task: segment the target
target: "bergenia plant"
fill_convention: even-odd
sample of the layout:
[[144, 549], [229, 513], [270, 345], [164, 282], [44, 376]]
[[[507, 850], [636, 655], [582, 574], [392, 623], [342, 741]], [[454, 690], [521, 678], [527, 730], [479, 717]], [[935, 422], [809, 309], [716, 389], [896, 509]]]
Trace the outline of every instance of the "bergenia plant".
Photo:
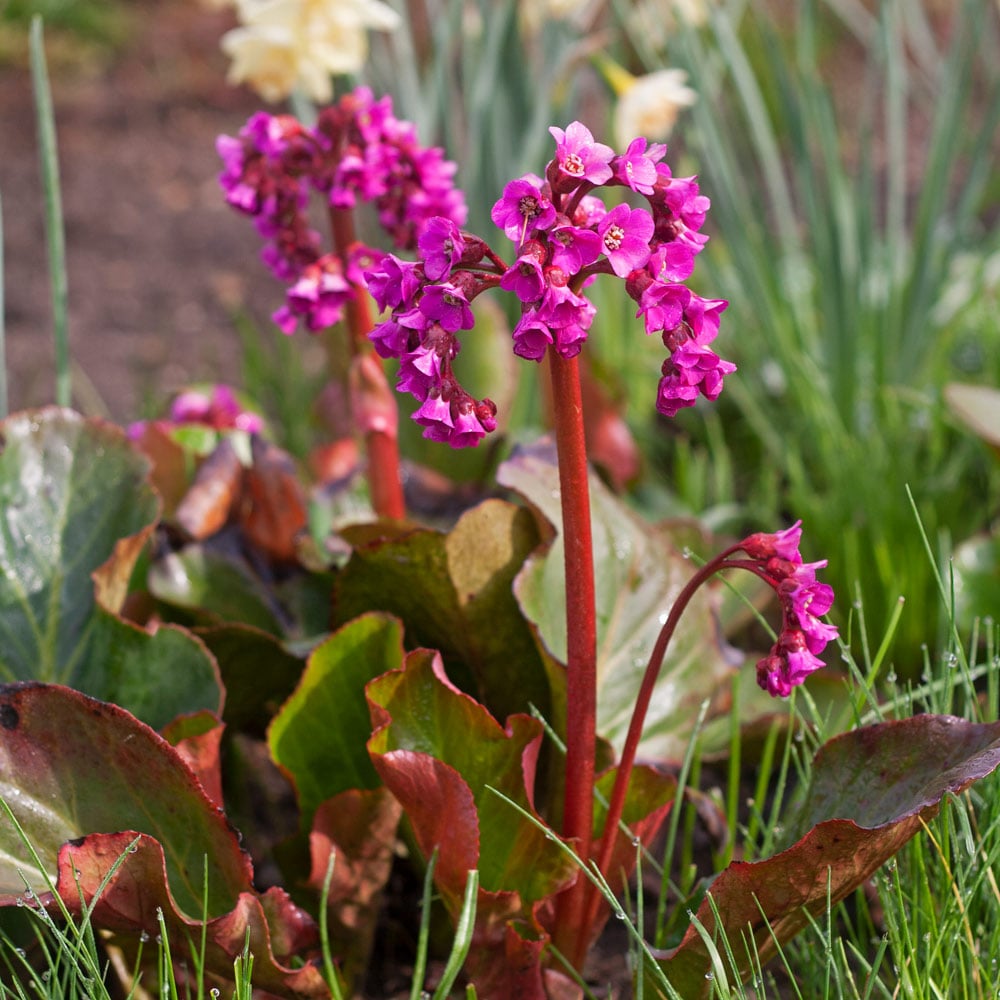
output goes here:
[[[597, 314], [585, 290], [601, 274], [622, 280], [647, 334], [659, 335], [667, 352], [655, 396], [655, 409], [669, 418], [701, 397], [716, 400], [734, 366], [711, 350], [726, 301], [701, 297], [685, 284], [708, 237], [700, 231], [710, 204], [693, 177], [675, 177], [664, 159], [667, 147], [636, 137], [622, 154], [597, 141], [583, 123], [573, 121], [566, 129], [550, 128], [557, 148], [542, 177], [529, 174], [508, 183], [491, 214], [513, 248], [511, 264], [480, 237], [463, 231], [452, 218], [431, 219], [417, 241], [420, 260], [414, 264], [389, 254], [365, 276], [378, 306], [390, 314], [370, 334], [380, 356], [401, 361], [397, 387], [421, 401], [413, 419], [425, 426], [424, 436], [458, 447], [475, 445], [496, 426], [496, 408], [489, 399], [476, 400], [462, 386], [454, 368], [463, 332], [474, 328], [473, 302], [484, 290], [499, 288], [520, 300], [521, 315], [513, 331], [513, 353], [532, 362], [547, 360], [551, 379], [565, 551], [567, 650], [566, 770], [562, 833], [586, 860], [595, 856], [592, 842], [597, 703], [597, 626], [588, 477], [578, 359]], [[607, 871], [649, 697], [677, 618], [696, 588], [720, 569], [740, 567], [757, 574], [781, 596], [784, 620], [777, 643], [756, 669], [760, 685], [772, 695], [785, 696], [823, 663], [818, 656], [837, 631], [819, 620], [832, 605], [832, 590], [816, 581], [815, 570], [826, 563], [804, 563], [798, 551], [799, 525], [779, 535], [753, 535], [708, 563], [681, 593], [653, 652], [619, 768], [597, 857], [599, 867]], [[583, 961], [599, 899], [582, 878], [561, 900], [555, 940], [578, 965]], [[627, 199], [611, 206], [599, 194], [620, 193], [645, 204], [636, 208]]]
[[[227, 387], [180, 396], [168, 421], [135, 429], [148, 461], [117, 428], [54, 409], [7, 418], [0, 427], [0, 497], [9, 528], [0, 539], [0, 666], [0, 692], [0, 906], [64, 908], [123, 943], [124, 966], [141, 969], [143, 940], [166, 931], [186, 988], [227, 987], [244, 941], [256, 954], [254, 986], [269, 996], [325, 998], [357, 983], [369, 955], [404, 813], [412, 843], [430, 859], [438, 895], [452, 915], [475, 913], [464, 970], [480, 997], [543, 999], [572, 990], [554, 956], [579, 969], [609, 910], [586, 873], [617, 890], [677, 799], [677, 783], [642, 741], [655, 716], [654, 688], [682, 614], [691, 622], [693, 597], [719, 571], [745, 570], [777, 595], [782, 623], [755, 676], [767, 694], [784, 698], [818, 668], [836, 629], [824, 621], [834, 594], [800, 553], [801, 525], [745, 537], [692, 571], [679, 556], [669, 574], [655, 575], [675, 554], [654, 527], [633, 517], [589, 479], [578, 358], [598, 320], [587, 290], [600, 275], [622, 282], [646, 334], [659, 336], [667, 353], [650, 404], [666, 417], [720, 393], [734, 366], [712, 350], [726, 302], [699, 296], [685, 284], [707, 237], [700, 230], [710, 205], [693, 177], [674, 178], [661, 147], [638, 137], [617, 153], [576, 122], [551, 130], [556, 152], [543, 173], [510, 180], [491, 213], [506, 242], [501, 249], [462, 228], [466, 209], [441, 151], [424, 148], [386, 102], [361, 89], [320, 113], [310, 128], [287, 116], [254, 115], [239, 137], [220, 139], [227, 200], [256, 221], [267, 262], [288, 289], [276, 325], [321, 334], [343, 319], [349, 349], [330, 340], [331, 373], [345, 369], [351, 420], [365, 440], [376, 522], [342, 526], [336, 541], [351, 552], [334, 572], [299, 547], [307, 518], [305, 494], [290, 458], [265, 440], [266, 429]], [[733, 865], [718, 875], [678, 943], [657, 927], [656, 945], [677, 944], [646, 964], [684, 998], [709, 994], [718, 927], [747, 942], [747, 958], [729, 956], [747, 977], [786, 939], [859, 886], [927, 821], [942, 800], [1000, 765], [1000, 726], [928, 715], [856, 730], [828, 743], [816, 756], [798, 840], [775, 858]], [[461, 340], [474, 331], [476, 297], [493, 288], [519, 306], [512, 352], [549, 370], [558, 470], [523, 453], [501, 465], [497, 481], [523, 496], [526, 506], [493, 497], [467, 510], [447, 533], [404, 521], [394, 401], [381, 362], [398, 360], [398, 388], [415, 396], [425, 437], [459, 448], [476, 445], [497, 428], [496, 406], [467, 392], [458, 377]], [[313, 920], [280, 886], [261, 892], [225, 807], [223, 728], [236, 757], [263, 749], [293, 785], [300, 835], [273, 858], [304, 900], [327, 900], [331, 953], [320, 950]], [[603, 592], [618, 590], [601, 609], [603, 643], [612, 617], [628, 618], [627, 660], [644, 674], [619, 672], [615, 732], [598, 732], [598, 558]], [[400, 255], [386, 253], [357, 241], [353, 212], [368, 202]], [[708, 638], [687, 651], [701, 682], [730, 675], [730, 663]], [[544, 727], [527, 706], [548, 715], [567, 752], [557, 763], [542, 753]], [[158, 543], [141, 595], [130, 591], [140, 551], [155, 532]], [[203, 438], [211, 452], [194, 474], [179, 441]], [[538, 604], [560, 606], [564, 592], [566, 649]], [[668, 699], [680, 715], [688, 692], [675, 658]], [[308, 219], [312, 202], [322, 202], [332, 239], [329, 248]], [[639, 563], [619, 558], [621, 541], [645, 550]], [[236, 768], [244, 785], [259, 769], [250, 755]], [[704, 622], [690, 631], [716, 635], [703, 594]], [[563, 544], [562, 580], [548, 558]]]
[[[588, 472], [578, 360], [597, 313], [585, 290], [601, 274], [623, 281], [647, 335], [659, 335], [666, 351], [653, 404], [667, 418], [702, 398], [716, 400], [734, 366], [711, 350], [726, 301], [701, 297], [685, 284], [708, 237], [700, 231], [710, 205], [694, 177], [676, 177], [664, 159], [667, 147], [637, 138], [618, 154], [578, 122], [550, 130], [556, 150], [542, 177], [530, 173], [508, 183], [490, 214], [512, 248], [502, 255], [483, 238], [461, 229], [467, 210], [451, 183], [454, 166], [418, 144], [412, 127], [393, 118], [390, 105], [362, 88], [321, 113], [313, 129], [288, 116], [254, 115], [238, 139], [220, 138], [225, 195], [232, 206], [253, 216], [265, 243], [263, 258], [288, 287], [286, 302], [272, 317], [283, 332], [322, 331], [346, 316], [356, 361], [368, 386], [380, 385], [381, 371], [366, 358], [361, 341], [366, 335], [380, 358], [399, 360], [397, 387], [421, 403], [413, 416], [426, 437], [458, 448], [475, 446], [498, 425], [496, 406], [489, 398], [477, 399], [462, 386], [455, 366], [463, 335], [476, 325], [472, 303], [486, 290], [514, 293], [522, 313], [513, 330], [513, 352], [524, 360], [549, 363], [565, 548], [567, 651], [566, 769], [562, 832], [582, 856], [608, 868], [615, 836], [593, 843], [597, 699], [597, 631]], [[836, 631], [817, 619], [829, 609], [833, 596], [797, 554], [797, 526], [768, 546], [764, 535], [729, 550], [699, 572], [674, 606], [678, 615], [696, 588], [718, 570], [738, 566], [750, 569], [784, 595], [786, 624], [770, 656], [758, 668], [760, 683], [774, 695], [785, 695], [822, 663], [817, 656]], [[380, 462], [395, 439], [381, 392], [376, 406], [355, 406], [355, 419], [368, 436], [372, 497], [393, 498], [375, 507], [378, 513], [403, 516], [396, 456]], [[560, 899], [555, 940], [580, 965], [597, 916], [598, 898], [583, 879]], [[613, 792], [605, 830], [617, 830], [646, 709], [676, 616], [671, 616], [651, 659]], [[381, 226], [398, 249], [417, 250], [416, 262], [357, 243], [351, 213], [359, 201], [374, 203]], [[327, 204], [334, 247], [326, 252], [307, 215], [311, 192], [320, 192]], [[373, 327], [360, 287], [365, 286], [385, 317]]]

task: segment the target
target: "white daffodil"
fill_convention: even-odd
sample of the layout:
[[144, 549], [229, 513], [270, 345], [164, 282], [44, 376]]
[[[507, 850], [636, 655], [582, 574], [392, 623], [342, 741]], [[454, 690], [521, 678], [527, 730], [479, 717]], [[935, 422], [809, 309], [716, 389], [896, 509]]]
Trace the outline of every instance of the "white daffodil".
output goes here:
[[614, 131], [617, 148], [625, 148], [634, 139], [641, 136], [651, 141], [664, 141], [668, 136], [681, 110], [694, 104], [698, 98], [696, 92], [686, 86], [687, 74], [681, 69], [663, 69], [637, 77], [606, 55], [601, 53], [592, 56], [593, 63], [614, 91], [618, 99], [614, 115]]
[[697, 93], [686, 85], [687, 75], [682, 69], [664, 69], [633, 78], [631, 83], [620, 95], [614, 118], [615, 136], [619, 147], [624, 148], [634, 137], [643, 136], [652, 141], [664, 141], [669, 135], [681, 110], [692, 106], [697, 100]]
[[325, 103], [332, 98], [331, 75], [358, 71], [367, 57], [367, 30], [393, 30], [399, 23], [398, 14], [380, 0], [236, 0], [240, 25], [222, 38], [222, 49], [233, 59], [228, 78], [233, 83], [248, 82], [267, 100], [276, 101], [286, 97], [298, 86], [316, 102]]

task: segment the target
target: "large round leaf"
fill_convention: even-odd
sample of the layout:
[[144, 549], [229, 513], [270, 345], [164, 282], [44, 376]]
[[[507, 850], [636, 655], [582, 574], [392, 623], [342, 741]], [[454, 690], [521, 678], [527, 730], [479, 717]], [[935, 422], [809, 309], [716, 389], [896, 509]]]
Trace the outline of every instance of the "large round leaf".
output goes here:
[[439, 650], [454, 683], [469, 691], [499, 719], [533, 706], [549, 715], [550, 701], [545, 669], [529, 628], [512, 594], [512, 582], [528, 555], [539, 543], [532, 513], [508, 502], [490, 499], [465, 512], [449, 533], [417, 528], [367, 539], [359, 532], [344, 533], [353, 546], [350, 561], [337, 578], [334, 591], [334, 615], [339, 624], [374, 608], [399, 617], [405, 624], [407, 644]]
[[35, 680], [67, 684], [105, 700], [117, 701], [154, 726], [163, 725], [182, 712], [220, 708], [221, 695], [214, 661], [201, 644], [182, 631], [141, 632], [117, 617], [135, 561], [158, 518], [160, 503], [149, 481], [149, 463], [129, 444], [120, 428], [63, 409], [49, 408], [9, 416], [0, 428], [0, 681]]
[[[120, 707], [97, 701], [63, 686], [31, 683], [0, 686], [0, 795], [10, 808], [50, 877], [54, 877], [59, 850], [65, 842], [94, 833], [141, 832], [153, 836], [163, 847], [171, 894], [181, 910], [192, 917], [202, 914], [202, 889], [206, 856], [209, 864], [208, 909], [210, 917], [231, 910], [240, 892], [251, 888], [251, 867], [236, 834], [172, 746]], [[39, 874], [30, 850], [7, 817], [0, 815], [0, 901], [25, 891], [20, 872]]]

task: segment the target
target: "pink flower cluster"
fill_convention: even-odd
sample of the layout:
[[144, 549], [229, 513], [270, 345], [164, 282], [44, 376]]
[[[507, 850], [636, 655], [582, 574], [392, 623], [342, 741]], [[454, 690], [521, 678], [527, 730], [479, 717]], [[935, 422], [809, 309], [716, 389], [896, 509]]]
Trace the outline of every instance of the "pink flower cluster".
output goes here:
[[[239, 430], [251, 434], [260, 433], [264, 428], [264, 422], [258, 414], [244, 409], [229, 386], [220, 383], [213, 386], [210, 391], [188, 390], [181, 393], [173, 400], [167, 420], [155, 422], [165, 428], [193, 424], [201, 425], [217, 430]], [[141, 438], [147, 425], [146, 420], [129, 425], [128, 436], [134, 440]]]
[[[407, 263], [389, 254], [366, 277], [378, 305], [392, 313], [371, 335], [380, 356], [403, 359], [399, 389], [412, 392], [423, 403], [415, 418], [426, 425], [425, 436], [450, 441], [453, 445], [474, 444], [495, 425], [495, 407], [487, 400], [477, 403], [458, 384], [450, 364], [459, 350], [458, 331], [473, 327], [470, 302], [485, 289], [498, 286], [515, 294], [523, 306], [513, 333], [514, 353], [539, 362], [550, 348], [565, 359], [578, 355], [587, 337], [596, 309], [582, 292], [598, 273], [612, 274], [624, 280], [649, 333], [659, 333], [669, 352], [658, 388], [656, 407], [669, 417], [702, 395], [714, 401], [735, 366], [710, 350], [726, 301], [702, 298], [683, 285], [708, 237], [699, 232], [709, 205], [693, 177], [675, 178], [663, 159], [667, 147], [637, 137], [622, 155], [596, 140], [584, 125], [574, 121], [565, 130], [550, 128], [557, 149], [542, 178], [529, 174], [508, 183], [492, 210], [492, 219], [516, 247], [516, 258], [509, 266], [479, 238], [461, 231], [452, 219], [432, 220], [418, 241], [420, 263]], [[610, 209], [593, 192], [597, 188], [618, 186], [645, 200], [646, 209], [622, 203]], [[470, 413], [478, 416], [482, 431], [470, 430]], [[455, 420], [465, 417], [460, 431]]]
[[774, 534], [759, 533], [750, 536], [736, 546], [752, 559], [751, 569], [774, 588], [782, 607], [782, 628], [769, 654], [758, 662], [756, 669], [758, 685], [773, 696], [787, 697], [793, 687], [803, 682], [808, 675], [824, 665], [819, 656], [827, 644], [837, 636], [838, 629], [819, 620], [831, 609], [834, 596], [832, 587], [817, 581], [815, 571], [828, 565], [826, 560], [804, 564], [798, 549], [801, 536], [801, 520], [789, 528]]
[[229, 204], [254, 218], [259, 234], [267, 241], [261, 255], [278, 278], [289, 285], [285, 304], [272, 317], [285, 334], [292, 334], [301, 320], [309, 331], [318, 331], [338, 321], [357, 284], [363, 286], [363, 271], [380, 260], [382, 252], [357, 244], [346, 261], [334, 252], [323, 252], [320, 234], [309, 224], [308, 213], [312, 192], [320, 193], [331, 210], [350, 209], [360, 201], [374, 204], [380, 224], [400, 249], [413, 249], [428, 220], [439, 216], [463, 224], [467, 213], [462, 193], [452, 185], [456, 165], [444, 159], [440, 149], [420, 146], [413, 124], [394, 118], [390, 97], [376, 101], [369, 89], [360, 88], [320, 112], [315, 126], [309, 129], [292, 116], [256, 113], [236, 137], [220, 136], [216, 144], [224, 166], [219, 178]]

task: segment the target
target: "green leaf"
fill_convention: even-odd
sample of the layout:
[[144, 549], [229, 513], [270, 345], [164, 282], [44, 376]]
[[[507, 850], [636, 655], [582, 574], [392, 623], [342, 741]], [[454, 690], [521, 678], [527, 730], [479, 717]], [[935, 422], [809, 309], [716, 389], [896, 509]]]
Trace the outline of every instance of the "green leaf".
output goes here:
[[292, 778], [298, 795], [303, 830], [309, 828], [318, 805], [338, 794], [351, 789], [374, 789], [381, 783], [368, 755], [366, 743], [372, 732], [365, 695], [365, 685], [375, 677], [399, 668], [403, 659], [401, 623], [383, 615], [367, 614], [342, 627], [312, 654], [296, 689], [268, 729], [268, 743], [274, 761]]
[[[673, 602], [693, 570], [666, 532], [639, 520], [592, 475], [590, 479], [598, 632], [598, 731], [620, 751], [650, 651]], [[639, 750], [640, 757], [676, 760], [684, 755], [700, 703], [724, 691], [733, 668], [720, 639], [716, 613], [719, 602], [717, 590], [706, 586], [694, 597], [675, 634], [661, 670]], [[532, 557], [516, 580], [515, 591], [526, 616], [535, 624], [548, 652], [564, 663], [566, 654], [565, 592], [562, 537], [558, 533], [546, 552]], [[501, 484], [517, 491], [558, 529], [561, 519], [558, 471], [551, 441], [544, 439], [533, 446], [518, 449], [497, 473]]]
[[[809, 915], [818, 916], [858, 887], [907, 842], [937, 810], [944, 795], [957, 794], [973, 782], [993, 772], [1000, 763], [1000, 723], [978, 724], [950, 716], [923, 715], [855, 730], [825, 744], [814, 759], [813, 778], [803, 810], [802, 828], [809, 831], [790, 848], [765, 861], [734, 863], [717, 877], [709, 891], [720, 922], [730, 940], [754, 938], [754, 945], [733, 951], [765, 964], [781, 944], [807, 926]], [[712, 987], [704, 976], [711, 966], [708, 945], [692, 925], [663, 967], [674, 988], [686, 998], [708, 997]], [[719, 932], [711, 903], [704, 901], [696, 916], [712, 937]], [[745, 964], [741, 971], [748, 976], [752, 970]]]
[[148, 578], [149, 591], [159, 600], [195, 613], [199, 618], [215, 624], [225, 621], [244, 623], [275, 635], [281, 635], [284, 615], [271, 590], [253, 570], [244, 555], [233, 546], [223, 547], [216, 543], [190, 544], [178, 551], [165, 554], [151, 566]]
[[305, 666], [305, 658], [288, 650], [275, 636], [243, 624], [232, 623], [218, 626], [198, 629], [197, 633], [217, 660], [226, 696], [222, 719], [235, 730], [262, 736], [267, 726], [298, 683]]
[[50, 409], [12, 415], [0, 425], [4, 448], [0, 458], [0, 546], [0, 672], [7, 680], [34, 679], [71, 684], [86, 654], [90, 620], [95, 602], [92, 575], [113, 554], [117, 541], [148, 529], [158, 516], [159, 503], [147, 480], [148, 463], [128, 445], [122, 432], [111, 425], [85, 420], [70, 410]]
[[364, 542], [346, 533], [354, 548], [350, 559], [334, 585], [334, 611], [337, 621], [346, 621], [372, 607], [389, 612], [404, 620], [408, 645], [439, 649], [454, 683], [470, 691], [500, 719], [534, 705], [547, 715], [550, 704], [548, 680], [537, 647], [512, 594], [512, 580], [538, 542], [538, 533], [529, 511], [504, 501], [489, 500], [466, 512], [449, 533], [417, 529]]
[[206, 709], [216, 714], [221, 712], [223, 699], [218, 669], [212, 656], [199, 638], [176, 625], [161, 625], [151, 633], [98, 607], [92, 613], [86, 655], [81, 661], [72, 686], [120, 706], [158, 731], [181, 715]]
[[221, 696], [215, 663], [200, 642], [175, 628], [162, 628], [153, 633], [143, 631], [117, 617], [136, 559], [158, 519], [159, 502], [148, 480], [149, 463], [128, 443], [121, 429], [65, 410], [50, 408], [13, 415], [0, 425], [3, 446], [0, 469], [0, 679], [56, 681], [121, 704], [152, 725], [161, 726], [182, 712], [221, 708]]

